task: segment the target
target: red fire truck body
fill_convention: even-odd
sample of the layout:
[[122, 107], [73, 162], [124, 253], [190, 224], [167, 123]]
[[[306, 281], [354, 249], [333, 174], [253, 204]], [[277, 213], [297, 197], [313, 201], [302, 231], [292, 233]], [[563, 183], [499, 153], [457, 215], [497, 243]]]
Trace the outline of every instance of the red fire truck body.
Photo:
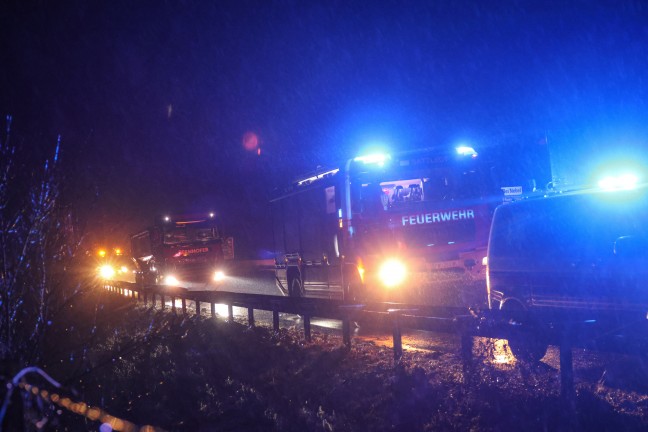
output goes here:
[[161, 284], [178, 285], [184, 282], [193, 282], [222, 281], [226, 274], [227, 262], [233, 258], [233, 238], [222, 238], [213, 213], [205, 215], [184, 215], [166, 216], [160, 219], [154, 226], [132, 236], [131, 241], [132, 254], [138, 266], [137, 281], [148, 284]]
[[365, 301], [392, 301], [451, 306], [464, 306], [484, 302], [485, 269], [484, 263], [491, 220], [495, 207], [504, 201], [518, 198], [531, 191], [533, 183], [517, 179], [504, 180], [503, 172], [493, 173], [494, 166], [468, 146], [450, 150], [428, 149], [391, 156], [375, 155], [349, 160], [343, 168], [321, 171], [297, 181], [289, 191], [271, 202], [275, 241], [277, 286], [287, 295], [300, 296], [304, 295]]

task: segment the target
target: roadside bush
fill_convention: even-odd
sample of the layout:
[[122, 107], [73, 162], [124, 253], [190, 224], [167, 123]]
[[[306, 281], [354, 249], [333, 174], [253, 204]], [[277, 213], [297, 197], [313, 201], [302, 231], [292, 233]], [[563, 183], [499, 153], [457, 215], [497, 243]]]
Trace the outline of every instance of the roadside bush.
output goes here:
[[70, 209], [65, 207], [60, 200], [60, 136], [52, 149], [51, 156], [40, 161], [37, 154], [24, 140], [14, 144], [11, 135], [12, 117], [7, 115], [4, 139], [0, 139], [0, 359], [5, 369], [12, 370], [18, 367], [38, 362], [41, 356], [42, 346], [47, 329], [56, 315], [78, 292], [79, 285], [73, 283], [69, 276], [69, 265], [74, 256], [78, 239], [74, 229]]

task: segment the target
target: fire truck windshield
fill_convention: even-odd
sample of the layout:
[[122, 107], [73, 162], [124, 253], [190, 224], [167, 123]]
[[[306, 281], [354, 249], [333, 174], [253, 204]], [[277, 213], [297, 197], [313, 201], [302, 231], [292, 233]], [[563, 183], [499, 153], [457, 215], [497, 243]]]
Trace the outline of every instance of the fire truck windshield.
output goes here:
[[214, 240], [218, 238], [218, 234], [215, 228], [201, 225], [198, 226], [194, 225], [177, 225], [173, 227], [168, 227], [164, 229], [164, 244], [174, 244], [198, 242]]
[[478, 171], [454, 171], [448, 168], [432, 169], [418, 177], [413, 177], [411, 172], [398, 176], [387, 172], [363, 182], [355, 201], [355, 211], [360, 213], [365, 217], [371, 217], [385, 211], [401, 211], [407, 208], [433, 205], [433, 203], [448, 203], [453, 201], [477, 199], [484, 195], [488, 179], [483, 178]]
[[494, 189], [488, 170], [481, 167], [477, 160], [471, 159], [458, 162], [446, 160], [439, 164], [425, 160], [418, 164], [387, 166], [383, 169], [358, 173], [356, 178], [351, 177], [351, 208], [355, 229], [358, 234], [356, 242], [360, 247], [390, 249], [397, 248], [449, 248], [453, 249], [474, 247], [482, 213], [479, 206], [485, 205]]

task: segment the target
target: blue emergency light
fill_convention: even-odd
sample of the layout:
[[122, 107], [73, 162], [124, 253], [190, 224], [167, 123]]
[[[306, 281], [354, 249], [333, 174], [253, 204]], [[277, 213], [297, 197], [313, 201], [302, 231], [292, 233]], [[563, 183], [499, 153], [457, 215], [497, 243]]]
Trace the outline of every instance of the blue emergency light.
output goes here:
[[356, 162], [361, 162], [365, 164], [376, 164], [382, 167], [386, 161], [390, 159], [390, 155], [386, 154], [378, 153], [377, 154], [373, 154], [355, 157], [354, 160]]
[[598, 186], [603, 190], [609, 191], [634, 189], [638, 185], [639, 179], [635, 174], [630, 173], [614, 176], [607, 176], [598, 181]]
[[459, 155], [464, 156], [466, 156], [477, 157], [477, 153], [474, 149], [473, 147], [467, 146], [458, 146], [460, 147], [456, 147], [456, 151]]

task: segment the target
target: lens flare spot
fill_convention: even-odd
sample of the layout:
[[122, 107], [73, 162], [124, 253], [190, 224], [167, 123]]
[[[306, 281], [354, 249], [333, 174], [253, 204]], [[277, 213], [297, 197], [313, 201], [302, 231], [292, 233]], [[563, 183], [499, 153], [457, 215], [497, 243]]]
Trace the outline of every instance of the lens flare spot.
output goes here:
[[[250, 151], [254, 151], [258, 149], [259, 145], [259, 140], [258, 136], [254, 132], [248, 131], [243, 136], [242, 143], [245, 150]], [[257, 153], [258, 155], [258, 150]]]

